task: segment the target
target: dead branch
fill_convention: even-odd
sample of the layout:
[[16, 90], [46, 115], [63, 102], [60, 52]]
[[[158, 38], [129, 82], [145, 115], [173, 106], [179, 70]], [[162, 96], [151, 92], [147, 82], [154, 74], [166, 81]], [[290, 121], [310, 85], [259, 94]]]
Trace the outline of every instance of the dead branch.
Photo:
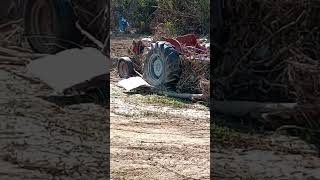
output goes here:
[[[224, 54], [221, 59], [217, 59], [217, 67], [214, 71], [214, 88], [210, 90], [214, 96], [216, 101], [218, 100], [229, 104], [215, 106], [222, 112], [233, 114], [238, 114], [231, 111], [241, 108], [248, 108], [239, 110], [249, 113], [262, 105], [245, 102], [248, 101], [271, 102], [275, 103], [286, 102], [298, 104], [294, 107], [282, 107], [278, 109], [273, 108], [267, 113], [262, 113], [264, 123], [275, 129], [284, 125], [296, 125], [314, 129], [320, 127], [320, 108], [319, 104], [320, 88], [320, 57], [319, 36], [316, 31], [320, 28], [318, 22], [320, 19], [318, 13], [320, 9], [319, 2], [314, 1], [306, 2], [297, 0], [289, 1], [273, 0], [269, 1], [261, 0], [242, 0], [235, 2], [230, 0], [226, 0], [226, 11], [228, 14], [225, 18], [224, 28], [230, 30], [229, 35], [229, 41], [224, 44], [225, 49]], [[239, 105], [230, 104], [229, 101], [243, 101], [243, 106]], [[246, 12], [241, 10], [246, 8]], [[247, 103], [249, 107], [245, 107]]]
[[4, 24], [1, 24], [0, 26], [0, 30], [6, 27], [11, 26], [17, 24], [19, 24], [23, 22], [23, 19], [19, 19], [17, 20], [11, 21]]
[[96, 45], [101, 49], [105, 49], [104, 43], [103, 43], [95, 38], [95, 37], [88, 32], [83, 29], [80, 25], [78, 21], [76, 24], [77, 29], [85, 36]]
[[47, 55], [48, 54], [44, 54], [30, 53], [22, 52], [17, 50], [5, 48], [4, 47], [0, 47], [0, 54], [4, 54], [12, 57], [27, 58], [33, 58], [31, 59], [43, 57]]

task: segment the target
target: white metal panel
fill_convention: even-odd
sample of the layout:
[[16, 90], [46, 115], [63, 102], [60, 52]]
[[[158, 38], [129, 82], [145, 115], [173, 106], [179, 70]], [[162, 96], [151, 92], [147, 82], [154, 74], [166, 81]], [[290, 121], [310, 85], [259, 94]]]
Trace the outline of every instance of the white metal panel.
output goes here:
[[99, 51], [94, 48], [85, 48], [83, 49], [72, 49], [63, 51], [55, 55], [51, 55], [36, 60], [30, 63], [27, 67], [28, 71], [35, 76], [46, 83], [54, 89], [59, 92], [61, 92], [65, 89], [77, 84], [84, 82], [96, 76], [109, 73], [111, 65], [110, 60]]
[[131, 77], [127, 79], [124, 79], [118, 82], [119, 85], [124, 88], [128, 91], [135, 89], [139, 87], [144, 86], [150, 87], [150, 86], [145, 80], [138, 76], [139, 77]]

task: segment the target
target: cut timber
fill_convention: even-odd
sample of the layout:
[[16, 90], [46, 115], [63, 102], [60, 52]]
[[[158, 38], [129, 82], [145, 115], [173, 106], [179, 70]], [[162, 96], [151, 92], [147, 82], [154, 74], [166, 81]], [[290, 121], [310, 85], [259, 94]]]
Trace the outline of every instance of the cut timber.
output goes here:
[[0, 60], [1, 64], [3, 62], [10, 62], [15, 63], [26, 64], [30, 61], [28, 59], [24, 58], [15, 57], [1, 56], [0, 54]]
[[34, 52], [30, 49], [17, 46], [10, 45], [9, 44], [6, 48], [10, 49], [15, 50], [26, 53], [32, 53]]
[[30, 53], [22, 52], [17, 50], [5, 48], [4, 47], [0, 47], [0, 54], [3, 54], [9, 56], [23, 58], [33, 58], [31, 59], [43, 57], [47, 55], [48, 54], [42, 54]]
[[249, 101], [214, 101], [213, 104], [214, 113], [215, 112], [239, 117], [248, 115], [249, 114], [259, 114], [260, 116], [264, 113], [270, 112], [274, 110], [277, 110], [281, 108], [293, 108], [298, 104], [294, 103], [268, 103]]

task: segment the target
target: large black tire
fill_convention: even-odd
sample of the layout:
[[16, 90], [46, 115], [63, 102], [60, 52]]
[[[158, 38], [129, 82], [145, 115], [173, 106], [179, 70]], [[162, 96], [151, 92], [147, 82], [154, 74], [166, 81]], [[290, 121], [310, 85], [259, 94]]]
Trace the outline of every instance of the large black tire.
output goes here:
[[152, 47], [147, 56], [144, 63], [143, 75], [145, 80], [151, 85], [156, 87], [160, 89], [174, 90], [176, 89], [176, 85], [180, 79], [181, 72], [180, 63], [180, 59], [179, 54], [175, 48], [170, 44], [161, 40], [160, 42], [153, 43], [151, 47]]
[[27, 0], [25, 6], [25, 11], [24, 15], [25, 19], [25, 33], [28, 39], [30, 45], [35, 51], [43, 53], [55, 53], [68, 48], [75, 47], [80, 41], [81, 36], [79, 31], [75, 28], [76, 17], [72, 7], [72, 4], [70, 0]]
[[134, 70], [134, 66], [133, 63], [130, 58], [126, 57], [122, 57], [124, 58], [119, 59], [117, 66], [118, 72], [120, 78], [124, 78], [126, 79], [135, 75], [136, 74]]

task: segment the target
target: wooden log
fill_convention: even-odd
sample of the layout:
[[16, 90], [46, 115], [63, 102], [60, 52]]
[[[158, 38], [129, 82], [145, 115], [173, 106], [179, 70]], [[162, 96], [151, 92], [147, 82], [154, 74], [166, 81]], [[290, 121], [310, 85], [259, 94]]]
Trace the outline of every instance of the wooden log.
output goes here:
[[15, 57], [1, 56], [0, 54], [0, 62], [7, 62], [18, 63], [22, 63], [26, 64], [30, 61], [28, 59], [24, 58]]
[[171, 97], [178, 98], [193, 100], [194, 99], [201, 99], [203, 96], [203, 94], [196, 94], [182, 93], [178, 93], [170, 91], [162, 91], [153, 89], [154, 92], [159, 94], [164, 95]]
[[19, 19], [17, 20], [11, 21], [4, 24], [2, 24], [0, 25], [0, 29], [2, 29], [6, 27], [11, 26], [15, 24], [19, 24], [23, 22], [23, 19]]
[[2, 47], [0, 47], [0, 54], [1, 54], [14, 57], [25, 58], [31, 58], [31, 59], [43, 57], [47, 55], [48, 54], [41, 54], [31, 53], [27, 53], [16, 50], [6, 48]]
[[5, 61], [0, 61], [0, 65], [8, 65], [21, 66], [25, 66], [26, 64], [27, 63], [19, 62]]
[[245, 101], [215, 101], [214, 100], [213, 105], [214, 112], [220, 113], [228, 115], [240, 117], [249, 115], [250, 114], [255, 114], [254, 116], [260, 117], [261, 119], [261, 115], [264, 113], [270, 112], [274, 110], [278, 110], [280, 108], [293, 108], [298, 104], [296, 103], [277, 103], [265, 102]]
[[18, 51], [26, 53], [32, 53], [34, 52], [30, 49], [17, 46], [10, 45], [9, 44], [6, 48]]

